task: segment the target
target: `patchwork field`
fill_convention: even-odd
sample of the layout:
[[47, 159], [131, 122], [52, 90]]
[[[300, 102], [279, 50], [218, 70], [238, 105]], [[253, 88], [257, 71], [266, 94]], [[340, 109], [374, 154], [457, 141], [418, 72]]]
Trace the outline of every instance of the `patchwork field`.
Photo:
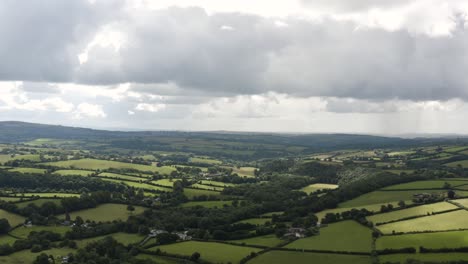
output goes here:
[[107, 181], [118, 183], [122, 183], [128, 186], [144, 189], [151, 190], [155, 190], [167, 192], [172, 192], [172, 189], [158, 186], [156, 186], [144, 183], [128, 181], [118, 179], [114, 179], [102, 178], [102, 180]]
[[363, 252], [371, 252], [372, 236], [371, 238], [372, 230], [353, 221], [344, 221], [342, 222], [334, 223], [320, 229], [320, 235], [299, 239], [285, 246], [286, 248], [297, 249], [306, 249], [325, 250], [340, 251]]
[[283, 242], [285, 242], [283, 240], [279, 239], [276, 235], [272, 234], [270, 235], [260, 236], [246, 239], [238, 240], [231, 240], [230, 242], [240, 243], [242, 244], [243, 243], [247, 245], [256, 245], [260, 246], [273, 247], [277, 246]]
[[190, 199], [196, 196], [206, 195], [207, 196], [219, 196], [220, 194], [220, 192], [213, 191], [209, 190], [202, 190], [198, 189], [184, 188], [184, 195], [185, 195]]
[[33, 253], [29, 250], [25, 250], [19, 251], [7, 256], [0, 256], [0, 263], [3, 264], [30, 264], [34, 262], [37, 256], [43, 253], [54, 256], [55, 259], [59, 259], [63, 256], [65, 256], [71, 253], [75, 252], [75, 250], [68, 248], [55, 248], [47, 250], [36, 253]]
[[23, 208], [29, 205], [29, 204], [33, 204], [37, 206], [42, 206], [43, 204], [48, 202], [52, 202], [58, 205], [60, 204], [60, 199], [43, 199], [41, 198], [39, 199], [34, 200], [30, 201], [26, 201], [17, 203], [15, 204], [19, 207], [17, 208]]
[[150, 250], [155, 250], [159, 248], [161, 251], [170, 253], [174, 254], [178, 254], [187, 256], [191, 256], [195, 252], [199, 252], [202, 260], [205, 260], [214, 263], [239, 263], [241, 259], [247, 256], [251, 253], [260, 251], [260, 249], [218, 243], [210, 242], [204, 242], [191, 241], [187, 242], [184, 242], [150, 248]]
[[146, 254], [138, 254], [136, 257], [136, 259], [141, 260], [150, 260], [154, 261], [159, 264], [180, 264], [180, 259], [178, 259], [166, 257], [159, 256]]
[[78, 247], [82, 248], [86, 246], [89, 243], [100, 240], [106, 237], [110, 236], [119, 242], [125, 245], [134, 244], [141, 242], [145, 237], [145, 236], [138, 234], [133, 234], [121, 232], [110, 234], [108, 235], [95, 237], [81, 240], [76, 240]]
[[24, 194], [24, 197], [30, 197], [35, 196], [40, 197], [51, 198], [55, 198], [74, 197], [79, 197], [80, 195], [81, 194], [72, 193], [21, 193], [22, 196]]
[[19, 237], [24, 239], [28, 237], [28, 236], [31, 232], [48, 231], [58, 233], [63, 235], [67, 232], [71, 230], [71, 227], [66, 226], [62, 226], [58, 225], [60, 226], [36, 226], [28, 227], [22, 226], [12, 230], [10, 233], [12, 236]]
[[444, 202], [437, 203], [418, 206], [406, 209], [398, 210], [386, 213], [373, 215], [366, 218], [375, 224], [388, 222], [410, 217], [417, 216], [421, 216], [431, 214], [435, 212], [440, 212], [460, 208], [450, 203]]
[[0, 197], [0, 200], [8, 202], [17, 202], [22, 200], [24, 198], [18, 197]]
[[55, 174], [63, 176], [88, 176], [94, 173], [94, 171], [84, 170], [58, 170], [53, 172], [53, 174]]
[[468, 228], [468, 221], [465, 220], [468, 219], [468, 211], [464, 210], [461, 210], [452, 212], [429, 216], [408, 220], [382, 225], [377, 227], [377, 228], [385, 234], [391, 234], [393, 231], [398, 232], [405, 232], [403, 233], [412, 232], [435, 231], [453, 230], [460, 229], [464, 229]]
[[[89, 220], [99, 222], [103, 222], [115, 220], [120, 220], [125, 221], [131, 215], [135, 215], [143, 213], [145, 207], [135, 206], [135, 210], [132, 213], [127, 210], [127, 205], [119, 204], [103, 204], [96, 207], [97, 208], [87, 209], [70, 213], [70, 218], [75, 220], [76, 216], [80, 216], [84, 221]], [[61, 215], [57, 218], [65, 218], [65, 215]]]
[[219, 191], [219, 192], [224, 190], [224, 188], [222, 187], [217, 187], [205, 185], [199, 184], [195, 184], [191, 185], [192, 187], [205, 190]]
[[394, 190], [415, 189], [441, 189], [443, 188], [445, 183], [449, 184], [453, 187], [458, 185], [467, 184], [461, 181], [439, 180], [429, 180], [427, 181], [418, 181], [400, 184], [394, 185], [384, 188], [382, 189], [385, 190]]
[[11, 213], [7, 211], [0, 209], [0, 219], [3, 218], [7, 219], [12, 227], [16, 226], [20, 224], [24, 223], [25, 219], [24, 217], [16, 214]]
[[136, 181], [144, 181], [145, 179], [139, 177], [126, 175], [119, 174], [113, 173], [103, 172], [105, 173], [101, 173], [97, 176], [102, 177], [107, 177], [119, 179], [125, 180]]
[[[372, 204], [363, 206], [351, 207], [346, 207], [331, 209], [324, 210], [315, 214], [318, 218], [320, 221], [324, 218], [327, 213], [334, 213], [334, 214], [343, 212], [348, 211], [354, 209], [365, 209], [372, 212], [379, 212], [383, 204], [379, 203], [377, 204]], [[389, 204], [391, 204], [395, 207], [398, 207], [398, 202], [393, 202]], [[409, 204], [412, 202], [408, 201], [404, 201], [407, 203], [405, 204]], [[389, 203], [385, 203], [386, 206]]]
[[428, 248], [452, 248], [465, 247], [468, 243], [468, 231], [452, 231], [448, 232], [424, 233], [412, 234], [383, 236], [377, 239], [376, 244], [377, 249], [381, 250], [387, 248], [396, 249], [400, 248], [415, 247], [417, 250], [420, 246]]
[[255, 177], [255, 170], [258, 168], [252, 167], [244, 167], [236, 168], [238, 167], [233, 167], [233, 173], [235, 173], [239, 175], [239, 176], [246, 177]]
[[468, 259], [468, 253], [427, 253], [423, 254], [395, 254], [379, 256], [380, 262], [381, 264], [390, 263], [406, 263], [406, 260], [410, 259], [422, 261], [426, 261], [430, 263], [438, 262], [447, 263], [447, 261], [458, 261], [462, 260], [467, 261]]
[[201, 163], [213, 165], [217, 165], [222, 164], [222, 161], [214, 159], [202, 157], [191, 157], [190, 159], [189, 157], [189, 162], [196, 163]]
[[161, 174], [169, 174], [173, 171], [175, 171], [174, 167], [167, 166], [159, 167], [146, 165], [127, 163], [114, 161], [91, 159], [82, 159], [78, 160], [73, 160], [43, 163], [47, 165], [65, 168], [77, 168], [91, 170], [96, 170], [101, 169], [101, 170], [113, 168], [116, 169], [131, 169], [138, 170], [144, 172], [158, 172]]
[[36, 168], [15, 168], [8, 170], [12, 172], [26, 173], [41, 174], [43, 174], [48, 170]]
[[386, 203], [397, 202], [401, 200], [407, 201], [408, 200], [412, 200], [413, 194], [422, 193], [422, 192], [427, 193], [440, 193], [443, 191], [425, 190], [417, 190], [411, 191], [376, 191], [364, 194], [354, 199], [339, 204], [339, 207], [345, 207], [349, 208], [363, 206], [371, 204]]
[[160, 185], [170, 187], [168, 188], [172, 188], [175, 181], [179, 180], [177, 179], [171, 179], [173, 180], [167, 179], [158, 179], [160, 180], [151, 181], [152, 183]]
[[17, 239], [9, 235], [5, 234], [4, 235], [0, 235], [0, 245], [2, 245], [7, 244], [12, 245]]
[[230, 183], [221, 182], [217, 181], [206, 180], [202, 180], [201, 182], [200, 180], [200, 184], [207, 185], [211, 185], [221, 187], [229, 187], [236, 186], [236, 184]]
[[451, 167], [458, 167], [458, 165], [461, 165], [463, 168], [467, 168], [468, 166], [468, 160], [461, 160], [463, 161], [458, 161], [447, 163], [444, 165]]
[[316, 184], [312, 184], [301, 189], [300, 191], [302, 191], [308, 194], [321, 190], [328, 189], [334, 189], [338, 188], [338, 185], [333, 184], [329, 184], [317, 183]]
[[333, 254], [311, 253], [300, 252], [286, 251], [270, 251], [257, 257], [256, 257], [247, 263], [252, 264], [282, 264], [286, 263], [303, 264], [311, 264], [309, 263], [318, 264], [343, 264], [347, 263], [360, 264], [371, 264], [372, 262], [369, 256], [350, 255], [340, 254]]

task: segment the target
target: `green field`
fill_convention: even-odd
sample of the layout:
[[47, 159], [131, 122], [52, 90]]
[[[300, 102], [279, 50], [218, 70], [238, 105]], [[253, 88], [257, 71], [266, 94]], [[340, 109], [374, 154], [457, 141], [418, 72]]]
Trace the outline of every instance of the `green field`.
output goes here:
[[425, 190], [416, 190], [412, 191], [374, 191], [360, 196], [356, 198], [339, 204], [339, 207], [348, 208], [366, 206], [364, 205], [376, 204], [381, 203], [382, 204], [386, 203], [397, 202], [401, 200], [407, 201], [412, 200], [413, 194], [424, 193], [440, 193], [443, 191]]
[[66, 232], [71, 230], [71, 227], [66, 226], [62, 226], [58, 225], [60, 226], [38, 226], [26, 227], [22, 226], [15, 229], [10, 232], [11, 235], [25, 239], [26, 238], [27, 238], [30, 233], [34, 231], [34, 232], [45, 231], [49, 231], [57, 233], [64, 235]]
[[161, 246], [157, 246], [149, 249], [154, 251], [158, 248], [162, 251], [167, 253], [178, 254], [187, 256], [191, 256], [195, 252], [199, 252], [202, 260], [205, 260], [214, 263], [239, 263], [241, 259], [247, 256], [252, 252], [257, 252], [261, 249], [224, 244], [220, 243], [208, 242], [188, 241], [190, 242], [184, 242]]
[[444, 165], [451, 167], [458, 167], [456, 166], [460, 165], [464, 168], [467, 168], [468, 166], [468, 160], [460, 160], [462, 161], [458, 161], [447, 163]]
[[301, 189], [299, 190], [308, 194], [313, 193], [320, 190], [329, 189], [334, 189], [338, 188], [338, 185], [333, 184], [329, 184], [317, 183], [316, 184], [312, 184]]
[[207, 180], [204, 180], [200, 181], [200, 184], [205, 185], [211, 185], [221, 187], [230, 187], [237, 186], [237, 184], [221, 182], [217, 181]]
[[308, 253], [303, 252], [283, 251], [270, 251], [257, 257], [256, 257], [247, 263], [252, 264], [282, 264], [286, 263], [303, 264], [346, 264], [350, 263], [355, 264], [371, 264], [372, 262], [370, 256], [362, 256], [339, 254]]
[[[383, 204], [379, 203], [377, 204], [372, 204], [363, 206], [349, 207], [343, 207], [331, 209], [327, 209], [322, 211], [315, 214], [318, 218], [320, 221], [324, 218], [327, 213], [334, 213], [334, 214], [352, 210], [353, 209], [365, 209], [372, 212], [379, 212]], [[391, 203], [394, 207], [398, 207], [398, 202], [394, 202], [392, 203]], [[409, 204], [412, 202], [408, 201], [404, 201], [407, 203], [405, 204]], [[384, 204], [387, 205], [387, 203]]]
[[260, 246], [273, 247], [277, 246], [283, 242], [285, 242], [283, 240], [279, 239], [276, 235], [272, 234], [271, 235], [267, 235], [250, 238], [246, 239], [238, 240], [231, 240], [230, 242], [240, 243], [241, 244], [243, 243], [247, 245], [255, 245]]
[[107, 177], [119, 179], [123, 180], [138, 181], [142, 181], [147, 180], [139, 177], [126, 175], [125, 175], [113, 173], [103, 172], [105, 173], [101, 173], [97, 176], [102, 177]]
[[177, 179], [158, 179], [160, 180], [151, 181], [152, 183], [160, 185], [170, 187], [168, 188], [172, 188], [175, 181], [179, 180]]
[[75, 197], [79, 197], [80, 195], [81, 194], [71, 193], [22, 193], [19, 195], [24, 195], [24, 197], [30, 197], [35, 196], [47, 198], [56, 198]]
[[449, 261], [457, 261], [461, 260], [468, 261], [468, 253], [427, 253], [423, 254], [395, 254], [379, 256], [380, 263], [384, 264], [388, 262], [391, 263], [406, 263], [405, 261], [409, 259], [424, 261], [431, 263], [446, 263]]
[[371, 252], [372, 236], [371, 238], [372, 230], [354, 221], [341, 221], [343, 222], [334, 223], [320, 229], [320, 234], [316, 236], [313, 236], [297, 240], [285, 246], [286, 248], [297, 249], [306, 249], [325, 250], [340, 251], [363, 252]]
[[189, 162], [196, 163], [201, 163], [213, 165], [217, 165], [222, 164], [222, 161], [214, 159], [202, 157], [191, 157], [189, 160]]
[[117, 183], [122, 183], [128, 186], [138, 188], [152, 190], [157, 190], [167, 192], [172, 192], [172, 189], [158, 186], [156, 186], [144, 183], [128, 181], [123, 180], [115, 179], [102, 178], [102, 180]]
[[278, 212], [271, 212], [260, 215], [263, 217], [273, 217], [274, 215], [278, 215], [278, 216], [283, 214], [285, 212], [281, 211], [276, 211]]
[[25, 250], [19, 251], [7, 256], [0, 256], [0, 264], [30, 264], [34, 262], [37, 256], [43, 253], [54, 256], [55, 259], [59, 259], [61, 256], [65, 256], [69, 254], [69, 253], [73, 253], [75, 250], [68, 248], [55, 248], [47, 250], [36, 253], [33, 253], [32, 254], [30, 250]]
[[180, 259], [165, 257], [153, 255], [145, 254], [138, 254], [135, 258], [139, 260], [150, 260], [154, 261], [158, 264], [181, 264], [181, 263]]
[[386, 213], [373, 215], [366, 218], [375, 224], [387, 222], [415, 216], [422, 216], [434, 213], [435, 212], [440, 212], [460, 208], [450, 203], [444, 202], [437, 203], [418, 206], [406, 209], [398, 210]]
[[76, 240], [78, 247], [84, 248], [82, 247], [84, 247], [89, 243], [100, 240], [104, 238], [109, 236], [113, 238], [119, 242], [125, 245], [134, 244], [141, 242], [145, 237], [145, 236], [138, 234], [133, 234], [121, 232], [110, 234], [108, 235], [95, 237], [81, 240]]
[[103, 170], [112, 168], [117, 169], [131, 169], [138, 170], [144, 172], [157, 172], [168, 175], [173, 171], [175, 171], [175, 167], [167, 166], [160, 167], [145, 165], [128, 163], [113, 161], [92, 159], [82, 159], [78, 160], [73, 160], [43, 163], [47, 165], [65, 168], [75, 168], [91, 170]]
[[37, 206], [41, 206], [45, 203], [50, 202], [52, 202], [58, 205], [60, 205], [60, 199], [45, 199], [42, 198], [34, 200], [30, 201], [26, 201], [17, 203], [16, 204], [18, 208], [23, 208], [29, 205], [29, 204], [33, 204]]
[[53, 174], [64, 176], [88, 176], [94, 173], [94, 171], [84, 170], [56, 170], [58, 171], [54, 171]]
[[458, 204], [463, 207], [468, 208], [468, 198], [464, 198], [466, 199], [462, 199], [452, 200], [452, 202], [453, 202], [457, 204]]
[[468, 219], [468, 211], [464, 210], [460, 210], [452, 212], [446, 213], [430, 216], [392, 223], [379, 226], [377, 228], [385, 234], [391, 234], [392, 231], [405, 233], [410, 232], [437, 231], [451, 230], [464, 229], [468, 229], [468, 221], [465, 220]]
[[382, 189], [383, 190], [394, 190], [415, 189], [435, 189], [437, 188], [442, 189], [445, 183], [448, 183], [452, 187], [463, 184], [465, 184], [461, 181], [439, 180], [430, 180], [426, 181], [418, 181], [400, 184], [390, 186]]
[[11, 172], [27, 173], [38, 174], [43, 174], [48, 170], [36, 168], [14, 168], [9, 170]]
[[247, 219], [236, 222], [237, 223], [248, 223], [254, 225], [264, 225], [268, 222], [272, 223], [270, 218], [249, 218], [251, 219]]
[[416, 234], [412, 234], [383, 236], [376, 240], [376, 245], [377, 249], [381, 250], [386, 248], [399, 249], [397, 248], [415, 247], [417, 250], [420, 246], [428, 248], [454, 248], [465, 247], [468, 243], [468, 231], [452, 231], [448, 232], [422, 233]]
[[4, 235], [0, 235], [0, 245], [2, 245], [7, 244], [12, 245], [17, 239], [9, 235], [5, 234]]
[[221, 208], [225, 206], [223, 205], [227, 205], [230, 206], [232, 203], [232, 201], [192, 201], [194, 202], [189, 202], [181, 204], [181, 207], [191, 207], [200, 206], [208, 208], [216, 208], [214, 207]]
[[239, 176], [246, 177], [255, 177], [255, 170], [258, 168], [252, 167], [242, 167], [238, 168], [236, 167], [232, 167], [234, 173], [238, 174]]
[[[126, 209], [128, 205], [118, 204], [103, 204], [94, 208], [82, 210], [70, 213], [70, 218], [75, 220], [76, 216], [80, 216], [84, 220], [89, 220], [97, 222], [104, 222], [108, 221], [119, 220], [126, 221], [130, 215], [134, 215], [141, 214], [145, 209], [144, 207], [134, 206], [135, 210], [132, 214]], [[65, 218], [65, 215], [61, 215], [57, 218]]]
[[206, 195], [207, 196], [219, 196], [220, 194], [220, 192], [213, 191], [209, 190], [202, 190], [198, 189], [184, 188], [184, 195], [185, 195], [190, 199], [196, 196]]
[[222, 187], [217, 187], [205, 185], [199, 184], [192, 184], [191, 187], [205, 190], [219, 191], [220, 192], [224, 190], [224, 188]]
[[16, 226], [20, 224], [24, 223], [25, 219], [24, 217], [16, 214], [11, 213], [7, 211], [0, 209], [0, 219], [3, 218], [7, 219], [12, 227]]
[[0, 200], [8, 202], [17, 202], [22, 200], [22, 198], [20, 197], [0, 197]]
[[35, 162], [40, 162], [40, 155], [35, 154], [17, 155], [16, 154], [13, 158], [11, 155], [4, 154], [0, 154], [0, 163], [2, 164], [9, 161], [16, 160], [27, 160]]

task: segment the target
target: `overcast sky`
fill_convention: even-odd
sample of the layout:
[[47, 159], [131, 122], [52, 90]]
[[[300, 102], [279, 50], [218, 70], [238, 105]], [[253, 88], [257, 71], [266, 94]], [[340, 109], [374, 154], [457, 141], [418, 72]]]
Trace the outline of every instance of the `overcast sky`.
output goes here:
[[269, 131], [282, 132], [333, 132], [387, 134], [416, 133], [449, 133], [468, 134], [468, 0], [202, 0], [1, 0], [0, 5], [0, 119], [112, 129]]

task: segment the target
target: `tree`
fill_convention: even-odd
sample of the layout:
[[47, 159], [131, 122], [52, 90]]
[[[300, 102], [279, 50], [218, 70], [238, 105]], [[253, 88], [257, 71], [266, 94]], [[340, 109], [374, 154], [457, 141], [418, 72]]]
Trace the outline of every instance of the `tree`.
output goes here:
[[196, 252], [195, 252], [191, 255], [190, 260], [193, 261], [197, 262], [200, 258], [201, 257], [200, 253]]
[[451, 199], [455, 198], [455, 194], [456, 194], [453, 190], [449, 190], [447, 194], [448, 198]]
[[398, 202], [398, 206], [402, 208], [405, 208], [406, 206], [406, 205], [405, 201], [402, 200]]
[[127, 212], [128, 210], [131, 214], [135, 211], [135, 207], [132, 205], [128, 205], [127, 208]]
[[41, 253], [38, 257], [37, 255], [35, 262], [34, 260], [34, 264], [49, 264], [49, 259], [48, 255], [44, 254], [46, 253]]
[[1, 219], [0, 220], [0, 234], [5, 234], [9, 231], [11, 227], [7, 219], [3, 218]]
[[451, 187], [450, 183], [446, 182], [445, 182], [443, 186], [444, 189], [450, 189]]
[[177, 241], [179, 237], [175, 234], [167, 233], [160, 233], [162, 234], [158, 234], [156, 237], [157, 242], [162, 245], [164, 244], [168, 244], [173, 243]]

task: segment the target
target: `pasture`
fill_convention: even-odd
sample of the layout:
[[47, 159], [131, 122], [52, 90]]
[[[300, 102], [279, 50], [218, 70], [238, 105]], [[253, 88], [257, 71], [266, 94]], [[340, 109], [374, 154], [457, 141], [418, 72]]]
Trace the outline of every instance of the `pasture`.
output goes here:
[[387, 234], [391, 234], [393, 231], [406, 233], [409, 232], [437, 231], [464, 229], [468, 229], [468, 221], [465, 220], [468, 219], [468, 211], [464, 210], [458, 210], [458, 211], [423, 217], [403, 221], [382, 225], [377, 227], [382, 233]]
[[199, 184], [192, 184], [191, 187], [205, 190], [219, 191], [223, 191], [225, 189], [222, 187], [218, 187], [205, 185]]
[[308, 253], [304, 252], [284, 251], [270, 251], [254, 258], [247, 263], [252, 264], [282, 264], [286, 263], [303, 264], [342, 264], [346, 263], [361, 264], [371, 264], [372, 262], [370, 256], [350, 255], [340, 254]]
[[84, 170], [58, 170], [53, 172], [53, 174], [59, 175], [62, 176], [88, 176], [94, 173], [94, 171]]
[[185, 195], [190, 199], [191, 199], [196, 196], [206, 195], [207, 196], [220, 196], [220, 192], [213, 191], [209, 190], [204, 190], [188, 188], [184, 188], [184, 195]]
[[29, 204], [33, 204], [37, 206], [41, 206], [45, 203], [50, 202], [54, 203], [58, 205], [60, 205], [60, 199], [45, 199], [42, 198], [34, 200], [28, 201], [27, 201], [16, 203], [17, 207], [19, 208], [23, 208], [29, 205]]
[[468, 166], [468, 160], [460, 160], [462, 161], [458, 161], [447, 163], [444, 165], [451, 167], [458, 167], [459, 165], [464, 168], [467, 168]]
[[381, 264], [390, 263], [406, 263], [407, 260], [410, 259], [428, 262], [431, 263], [446, 263], [449, 261], [459, 261], [461, 260], [468, 261], [468, 253], [426, 253], [422, 254], [397, 254], [385, 255], [379, 256], [380, 262]]
[[104, 172], [99, 174], [98, 177], [107, 177], [124, 180], [137, 181], [142, 181], [147, 180], [139, 177], [126, 175], [125, 175], [113, 173]]
[[[340, 213], [354, 209], [365, 209], [372, 212], [379, 212], [383, 204], [377, 203], [379, 204], [372, 204], [363, 206], [351, 207], [343, 207], [331, 209], [327, 209], [322, 211], [315, 214], [318, 217], [319, 221], [323, 219], [324, 218], [326, 214], [330, 213], [337, 214], [335, 213]], [[398, 202], [393, 202], [389, 204], [391, 204], [395, 207], [398, 207]], [[412, 202], [409, 201], [405, 201], [407, 205], [408, 204]]]
[[131, 169], [140, 171], [145, 172], [157, 172], [161, 174], [169, 175], [172, 171], [176, 171], [174, 167], [168, 166], [159, 167], [146, 165], [137, 164], [114, 161], [93, 159], [81, 159], [77, 160], [72, 160], [53, 162], [43, 163], [47, 165], [64, 168], [76, 168], [88, 170], [104, 170], [112, 168], [117, 169]]
[[241, 244], [250, 245], [264, 246], [269, 247], [273, 247], [277, 246], [283, 242], [284, 241], [280, 239], [274, 234], [269, 234], [271, 235], [267, 235], [249, 238], [245, 239], [237, 240], [232, 240], [229, 242], [233, 242]]
[[128, 186], [138, 188], [150, 190], [155, 190], [167, 192], [172, 192], [172, 188], [168, 188], [157, 186], [152, 185], [140, 182], [127, 181], [123, 180], [116, 179], [102, 178], [101, 177], [102, 180], [117, 183], [123, 184]]
[[338, 185], [333, 184], [329, 184], [317, 183], [316, 184], [312, 184], [301, 189], [299, 190], [308, 194], [313, 193], [320, 190], [327, 190], [334, 189], [338, 188]]
[[8, 202], [16, 202], [21, 201], [24, 199], [20, 197], [0, 197], [0, 200]]
[[152, 183], [164, 186], [171, 188], [173, 187], [174, 182], [178, 180], [179, 179], [158, 179], [160, 180], [151, 181]]
[[22, 193], [19, 195], [26, 197], [30, 197], [34, 196], [46, 198], [57, 198], [74, 197], [79, 197], [80, 195], [81, 194], [71, 193]]
[[161, 251], [174, 254], [178, 254], [187, 256], [191, 256], [195, 252], [199, 252], [202, 260], [205, 260], [214, 263], [239, 263], [241, 259], [247, 256], [251, 253], [260, 251], [260, 249], [254, 248], [244, 247], [212, 242], [207, 242], [190, 241], [186, 242], [178, 243], [168, 245], [158, 246], [149, 249], [155, 251], [159, 248]]
[[25, 239], [32, 232], [48, 231], [61, 234], [62, 235], [71, 230], [71, 227], [58, 225], [59, 226], [36, 226], [28, 227], [22, 226], [12, 230], [10, 233], [13, 236]]
[[374, 191], [360, 196], [356, 198], [339, 204], [339, 208], [344, 207], [349, 208], [356, 207], [360, 207], [372, 204], [385, 204], [390, 203], [397, 202], [401, 200], [405, 201], [412, 200], [414, 194], [421, 193], [440, 193], [446, 191], [422, 190], [416, 190], [412, 191], [406, 190], [408, 191]]
[[233, 171], [233, 173], [235, 173], [242, 177], [255, 177], [255, 170], [258, 168], [252, 167], [232, 167]]
[[12, 245], [17, 239], [9, 235], [5, 234], [1, 235], [0, 236], [0, 245], [2, 245], [7, 244]]
[[133, 234], [121, 232], [117, 232], [119, 233], [115, 233], [107, 235], [89, 238], [80, 240], [76, 240], [78, 247], [83, 248], [89, 243], [103, 239], [106, 237], [111, 237], [118, 241], [119, 242], [125, 245], [127, 245], [139, 243], [145, 238], [145, 236], [138, 234]]
[[36, 168], [27, 168], [19, 167], [17, 168], [9, 169], [10, 172], [26, 173], [35, 174], [43, 174], [48, 170]]
[[4, 210], [0, 209], [0, 219], [3, 218], [7, 219], [12, 227], [16, 226], [20, 224], [24, 223], [25, 219], [24, 217]]
[[224, 207], [226, 204], [226, 206], [230, 206], [232, 203], [232, 201], [191, 201], [193, 202], [188, 202], [181, 204], [181, 207], [190, 207], [201, 206], [207, 208], [216, 208], [214, 207], [220, 208]]
[[[114, 204], [108, 203], [110, 204], [102, 204], [96, 207], [97, 208], [86, 209], [78, 211], [72, 212], [70, 214], [71, 219], [75, 219], [79, 215], [84, 221], [88, 220], [98, 222], [104, 222], [116, 220], [120, 220], [125, 221], [131, 215], [135, 215], [143, 213], [146, 208], [139, 206], [134, 206], [136, 211], [130, 212], [127, 209], [127, 205], [121, 204]], [[58, 218], [64, 219], [65, 215], [61, 214]]]
[[150, 260], [154, 261], [158, 264], [180, 264], [180, 259], [159, 256], [147, 254], [138, 254], [135, 258], [139, 260]]
[[464, 184], [464, 182], [455, 180], [456, 181], [446, 180], [429, 180], [427, 181], [417, 181], [406, 183], [394, 185], [381, 189], [384, 190], [395, 190], [416, 189], [442, 189], [446, 183], [450, 184], [451, 188], [452, 187], [459, 185]]
[[452, 248], [465, 247], [468, 243], [468, 231], [451, 231], [447, 232], [424, 233], [414, 234], [410, 234], [390, 236], [383, 236], [376, 240], [376, 248], [380, 250], [387, 248], [390, 249], [396, 249], [410, 247], [415, 247], [417, 250], [420, 246], [424, 247], [437, 249], [438, 248]]
[[366, 218], [375, 224], [393, 221], [405, 218], [417, 216], [424, 216], [435, 212], [439, 212], [451, 210], [460, 208], [450, 203], [444, 202], [440, 202], [438, 203], [430, 204], [413, 207], [407, 209], [397, 210], [391, 212], [373, 215]]
[[60, 257], [65, 256], [71, 253], [75, 252], [75, 250], [68, 248], [53, 248], [48, 250], [47, 250], [36, 253], [33, 253], [29, 250], [22, 250], [6, 256], [0, 256], [0, 264], [29, 264], [33, 263], [36, 259], [36, 257], [42, 253], [46, 253], [45, 254], [54, 256], [55, 259], [59, 259]]
[[320, 229], [320, 235], [299, 239], [285, 246], [286, 248], [295, 249], [305, 249], [324, 250], [339, 251], [362, 252], [371, 252], [372, 237], [371, 239], [372, 230], [354, 221], [341, 221], [343, 222], [334, 223]]
[[211, 185], [221, 187], [230, 187], [237, 186], [237, 184], [221, 182], [217, 181], [207, 180], [204, 180], [200, 181], [200, 184], [205, 185]]

